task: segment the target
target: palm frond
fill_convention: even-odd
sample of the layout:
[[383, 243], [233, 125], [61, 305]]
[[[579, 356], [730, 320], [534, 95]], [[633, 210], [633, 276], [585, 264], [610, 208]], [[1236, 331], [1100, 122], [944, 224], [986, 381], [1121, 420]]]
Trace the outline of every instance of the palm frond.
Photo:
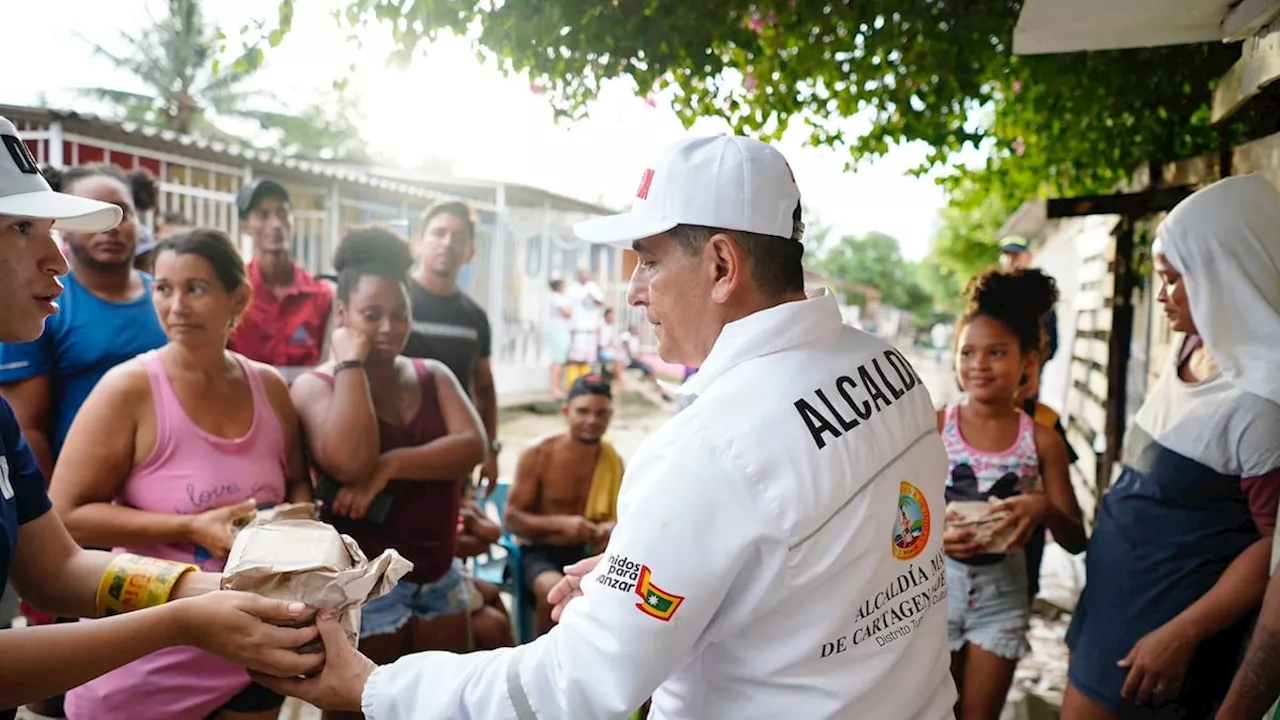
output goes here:
[[245, 113], [258, 112], [254, 108], [271, 101], [270, 97], [264, 93], [256, 91], [227, 91], [219, 93], [201, 95], [203, 99], [215, 113], [223, 115], [241, 115]]
[[202, 94], [215, 95], [232, 91], [258, 72], [259, 68], [251, 66], [243, 69], [236, 68], [236, 62], [226, 65], [219, 74], [210, 78], [201, 89]]
[[144, 106], [154, 108], [157, 101], [151, 96], [143, 94], [105, 88], [79, 88], [74, 90], [77, 94], [110, 103], [122, 108]]
[[94, 54], [104, 57], [118, 69], [136, 77], [160, 94], [170, 91], [170, 79], [172, 72], [164, 55], [157, 51], [157, 44], [147, 39], [153, 34], [146, 30], [139, 37], [135, 37], [121, 33], [127, 44], [131, 46], [131, 51], [127, 54], [116, 53], [97, 43], [90, 41]]
[[243, 145], [244, 143], [237, 137], [224, 131], [210, 120], [206, 115], [200, 114], [194, 118], [191, 126], [189, 132], [200, 135], [209, 139], [220, 141], [232, 145]]
[[121, 119], [124, 122], [131, 122], [140, 125], [151, 127], [160, 127], [162, 123], [157, 122], [157, 115], [158, 111], [153, 107], [133, 106], [128, 108]]
[[275, 111], [244, 108], [234, 108], [223, 114], [225, 114], [255, 121], [265, 130], [278, 130], [287, 133], [291, 130], [296, 132], [298, 128], [309, 126], [308, 121], [290, 114]]
[[133, 92], [104, 88], [83, 88], [78, 93], [110, 104], [127, 120], [176, 131], [195, 133], [233, 144], [241, 141], [216, 123], [236, 118], [251, 121], [276, 140], [278, 151], [326, 157], [353, 157], [363, 154], [355, 105], [339, 97], [311, 104], [299, 113], [287, 112], [277, 100], [261, 90], [251, 89], [247, 82], [260, 71], [262, 48], [251, 46], [217, 72], [215, 59], [222, 53], [217, 26], [205, 21], [199, 0], [167, 0], [165, 17], [154, 17], [109, 46], [86, 40], [95, 53], [142, 83], [146, 90]]

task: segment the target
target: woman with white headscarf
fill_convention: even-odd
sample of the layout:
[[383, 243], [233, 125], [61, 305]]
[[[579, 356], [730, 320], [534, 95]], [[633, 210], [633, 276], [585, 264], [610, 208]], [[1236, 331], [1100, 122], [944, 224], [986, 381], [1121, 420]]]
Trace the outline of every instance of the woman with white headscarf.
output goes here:
[[1207, 718], [1224, 698], [1267, 583], [1268, 561], [1280, 494], [1280, 192], [1259, 175], [1221, 180], [1186, 199], [1161, 224], [1152, 258], [1162, 282], [1158, 298], [1179, 338], [1168, 366], [1134, 418], [1126, 437], [1122, 472], [1102, 501], [1087, 558], [1087, 582], [1066, 640], [1072, 651], [1068, 688], [1061, 715], [1066, 720], [1126, 718]]

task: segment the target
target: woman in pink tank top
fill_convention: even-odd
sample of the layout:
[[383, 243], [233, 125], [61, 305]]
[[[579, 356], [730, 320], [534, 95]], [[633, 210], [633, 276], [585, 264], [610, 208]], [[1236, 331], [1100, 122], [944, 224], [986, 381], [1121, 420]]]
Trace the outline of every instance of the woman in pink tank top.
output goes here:
[[[51, 497], [75, 540], [84, 546], [103, 547], [196, 564], [206, 571], [221, 572], [232, 541], [232, 521], [259, 506], [310, 499], [310, 487], [303, 458], [298, 420], [285, 383], [274, 369], [225, 350], [227, 335], [251, 299], [243, 262], [229, 239], [219, 231], [201, 229], [173, 236], [157, 247], [153, 301], [169, 343], [111, 370], [95, 388], [74, 421], [51, 482]], [[196, 648], [178, 647], [154, 653], [68, 692], [65, 707], [69, 720], [201, 720], [212, 717], [268, 720], [277, 717], [283, 698], [252, 683], [243, 668]]]
[[[339, 326], [332, 337], [333, 360], [294, 381], [292, 395], [302, 419], [322, 489], [332, 482], [339, 486], [334, 496], [316, 493], [327, 500], [323, 518], [357, 540], [369, 556], [393, 547], [414, 563], [414, 568], [390, 593], [363, 606], [360, 649], [375, 662], [387, 664], [406, 654], [426, 650], [469, 650], [467, 605], [455, 555], [461, 482], [485, 457], [487, 441], [479, 418], [451, 372], [441, 363], [400, 357], [410, 330], [408, 275], [412, 260], [406, 241], [390, 231], [374, 228], [354, 231], [342, 240], [333, 262], [338, 274], [336, 314]], [[327, 713], [325, 718], [362, 717], [358, 714]]]

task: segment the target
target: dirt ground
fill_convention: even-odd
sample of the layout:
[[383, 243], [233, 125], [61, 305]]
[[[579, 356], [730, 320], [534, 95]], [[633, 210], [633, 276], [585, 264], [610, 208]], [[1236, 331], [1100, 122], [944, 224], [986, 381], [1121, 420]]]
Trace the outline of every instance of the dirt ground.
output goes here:
[[[625, 460], [632, 455], [647, 436], [675, 413], [674, 403], [664, 402], [655, 391], [619, 391], [615, 397], [615, 413], [607, 436]], [[504, 445], [500, 461], [500, 472], [503, 477], [512, 477], [520, 452], [533, 441], [565, 430], [565, 423], [559, 411], [548, 407], [544, 412], [531, 412], [523, 410], [504, 411], [500, 423], [499, 435]]]

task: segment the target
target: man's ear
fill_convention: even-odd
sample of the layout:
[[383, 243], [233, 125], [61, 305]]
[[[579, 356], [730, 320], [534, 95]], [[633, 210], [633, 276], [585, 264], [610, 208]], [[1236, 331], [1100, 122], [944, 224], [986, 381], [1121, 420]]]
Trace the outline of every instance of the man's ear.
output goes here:
[[744, 279], [749, 270], [746, 259], [741, 248], [728, 233], [720, 232], [711, 236], [703, 247], [703, 258], [713, 283], [711, 297], [714, 302], [722, 303], [726, 301], [735, 289]]

